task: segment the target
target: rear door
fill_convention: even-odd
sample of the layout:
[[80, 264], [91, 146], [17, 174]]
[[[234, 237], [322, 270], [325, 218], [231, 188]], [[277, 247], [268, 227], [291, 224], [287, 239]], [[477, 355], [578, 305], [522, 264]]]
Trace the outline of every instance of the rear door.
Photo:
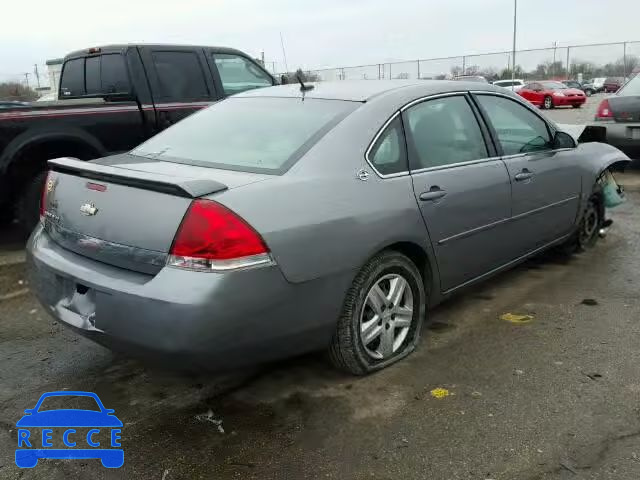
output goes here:
[[[94, 104], [82, 105], [73, 109], [61, 110], [58, 115], [64, 118], [67, 125], [71, 128], [76, 127], [87, 131], [100, 140], [107, 152], [119, 152], [127, 150], [143, 141], [148, 136], [143, 117], [136, 102], [131, 100], [119, 101], [106, 101], [102, 103], [93, 99]], [[103, 95], [108, 96], [117, 94], [130, 95], [132, 91], [129, 70], [125, 55], [119, 51], [105, 52], [97, 49], [96, 53], [81, 57], [68, 59], [63, 66], [60, 82], [60, 100], [88, 98], [98, 98]]]
[[500, 245], [504, 240], [504, 227], [510, 216], [510, 181], [505, 165], [494, 155], [493, 145], [487, 143], [487, 129], [481, 124], [467, 95], [456, 93], [424, 99], [405, 108], [403, 112], [414, 192], [435, 250], [443, 291], [450, 290], [506, 263], [509, 259]]
[[581, 187], [581, 179], [577, 165], [579, 158], [575, 148], [554, 148], [552, 131], [545, 120], [536, 112], [514, 99], [489, 93], [475, 93], [475, 97], [490, 127], [509, 173], [512, 187], [512, 219], [509, 230], [509, 238], [521, 255], [540, 247], [569, 233], [573, 228], [578, 210]]
[[194, 112], [207, 106], [219, 98], [212, 78], [209, 72], [203, 48], [155, 47], [141, 47], [140, 52], [144, 61], [151, 88], [158, 125], [161, 130], [173, 124]]

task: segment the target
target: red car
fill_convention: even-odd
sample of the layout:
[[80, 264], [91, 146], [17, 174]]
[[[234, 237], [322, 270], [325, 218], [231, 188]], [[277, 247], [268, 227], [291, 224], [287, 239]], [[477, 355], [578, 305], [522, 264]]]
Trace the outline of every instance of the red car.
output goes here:
[[559, 106], [566, 106], [570, 105], [574, 108], [579, 108], [585, 103], [586, 99], [585, 93], [581, 90], [568, 87], [561, 82], [551, 81], [541, 81], [530, 83], [521, 88], [517, 93], [535, 105], [547, 109], [553, 108]]

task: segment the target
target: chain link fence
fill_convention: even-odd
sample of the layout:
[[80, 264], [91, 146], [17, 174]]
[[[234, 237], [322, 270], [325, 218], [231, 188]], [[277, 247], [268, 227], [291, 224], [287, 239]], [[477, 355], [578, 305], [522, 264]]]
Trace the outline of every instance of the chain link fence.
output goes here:
[[[586, 80], [601, 77], [622, 77], [626, 78], [640, 70], [640, 40], [615, 43], [562, 46], [547, 48], [522, 50], [516, 51], [515, 77], [523, 80], [574, 79]], [[308, 80], [317, 81], [389, 79], [450, 79], [460, 75], [482, 75], [488, 80], [510, 79], [512, 75], [512, 51], [473, 54], [451, 57], [380, 63], [368, 65], [340, 67], [305, 71]]]

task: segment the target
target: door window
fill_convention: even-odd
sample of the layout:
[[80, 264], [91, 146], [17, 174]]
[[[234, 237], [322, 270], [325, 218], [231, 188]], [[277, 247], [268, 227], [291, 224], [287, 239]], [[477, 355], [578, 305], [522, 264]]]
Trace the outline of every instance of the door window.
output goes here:
[[546, 122], [527, 108], [515, 101], [502, 97], [487, 95], [478, 95], [477, 99], [483, 108], [489, 121], [493, 127], [503, 151], [503, 155], [511, 155], [539, 151], [549, 150], [553, 148], [550, 134]]
[[239, 55], [214, 53], [212, 57], [219, 73], [225, 95], [230, 95], [251, 89], [274, 85], [271, 77], [254, 63], [248, 59]]
[[473, 112], [466, 99], [462, 96], [453, 96], [426, 101], [416, 105], [407, 110], [405, 124], [410, 132], [409, 136], [413, 147], [413, 152], [411, 162], [414, 169], [442, 166], [486, 158], [488, 154], [482, 133]]
[[162, 100], [172, 102], [205, 100], [209, 99], [209, 93], [201, 64], [195, 52], [168, 51], [154, 51], [152, 56], [159, 83], [159, 95]]
[[398, 115], [387, 127], [384, 132], [380, 135], [369, 153], [368, 158], [371, 163], [380, 174], [385, 175], [407, 171], [407, 164], [405, 144], [401, 121]]
[[63, 96], [81, 96], [85, 94], [84, 73], [84, 68], [85, 58], [79, 58], [77, 59], [70, 60], [65, 63], [60, 83], [60, 91]]

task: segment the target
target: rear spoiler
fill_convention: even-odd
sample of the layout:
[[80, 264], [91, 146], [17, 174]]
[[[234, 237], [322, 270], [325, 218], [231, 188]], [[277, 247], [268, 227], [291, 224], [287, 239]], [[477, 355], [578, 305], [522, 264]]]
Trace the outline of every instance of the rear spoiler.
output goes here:
[[169, 177], [169, 176], [131, 170], [65, 157], [47, 161], [50, 169], [54, 171], [95, 180], [124, 185], [147, 190], [155, 191], [182, 197], [195, 198], [226, 190], [228, 186], [211, 179], [193, 178], [195, 179]]

